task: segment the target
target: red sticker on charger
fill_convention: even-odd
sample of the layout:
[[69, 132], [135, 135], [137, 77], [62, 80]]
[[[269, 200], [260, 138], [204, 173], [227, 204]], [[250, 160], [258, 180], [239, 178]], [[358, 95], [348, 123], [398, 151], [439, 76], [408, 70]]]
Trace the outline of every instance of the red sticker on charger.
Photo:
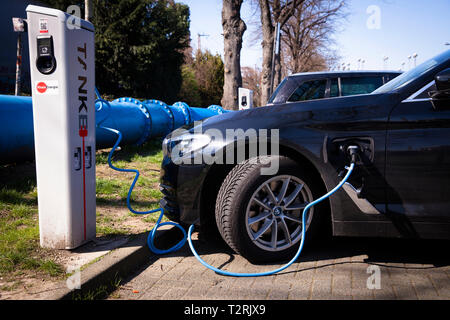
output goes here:
[[37, 91], [40, 93], [45, 93], [47, 89], [47, 85], [43, 82], [39, 82], [36, 87]]
[[46, 81], [37, 81], [35, 82], [35, 86], [37, 94], [42, 95], [59, 95], [59, 84], [57, 80], [48, 80]]

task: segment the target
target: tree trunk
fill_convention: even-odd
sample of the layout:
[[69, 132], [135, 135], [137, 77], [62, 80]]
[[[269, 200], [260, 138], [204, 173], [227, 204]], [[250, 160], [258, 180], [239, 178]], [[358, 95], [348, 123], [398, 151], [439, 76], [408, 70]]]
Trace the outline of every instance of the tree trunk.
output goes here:
[[[296, 7], [306, 0], [292, 0], [283, 2], [280, 0], [258, 0], [261, 12], [261, 21], [263, 37], [262, 47], [263, 51], [262, 79], [261, 86], [261, 101], [264, 106], [270, 97], [270, 92], [280, 83], [282, 70], [281, 65], [280, 55], [277, 55], [273, 60], [274, 48], [274, 40], [276, 31], [275, 25], [279, 22], [282, 29], [284, 25], [293, 14]], [[275, 70], [274, 71], [273, 88], [271, 85], [271, 78], [272, 62], [273, 61]]]
[[242, 86], [242, 79], [240, 59], [240, 54], [242, 47], [243, 35], [247, 28], [243, 20], [241, 19], [240, 12], [243, 0], [223, 0], [222, 18], [222, 22], [224, 37], [224, 91], [221, 103], [224, 108], [230, 110], [238, 110], [238, 88]]
[[274, 37], [275, 29], [272, 24], [271, 9], [268, 0], [259, 0], [261, 13], [261, 19], [263, 38], [262, 43], [263, 57], [262, 66], [261, 89], [261, 104], [262, 106], [266, 105], [269, 98], [270, 98], [271, 84], [271, 73], [273, 56], [274, 46]]

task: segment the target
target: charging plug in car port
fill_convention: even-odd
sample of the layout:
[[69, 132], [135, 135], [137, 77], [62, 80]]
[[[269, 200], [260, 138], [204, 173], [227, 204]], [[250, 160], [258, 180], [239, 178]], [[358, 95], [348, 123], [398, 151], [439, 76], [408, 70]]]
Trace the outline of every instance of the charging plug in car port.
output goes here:
[[374, 159], [374, 143], [372, 138], [368, 137], [353, 137], [351, 138], [340, 138], [334, 139], [329, 143], [327, 155], [330, 162], [337, 167], [342, 167], [346, 163], [353, 160], [355, 164], [359, 166], [370, 166]]

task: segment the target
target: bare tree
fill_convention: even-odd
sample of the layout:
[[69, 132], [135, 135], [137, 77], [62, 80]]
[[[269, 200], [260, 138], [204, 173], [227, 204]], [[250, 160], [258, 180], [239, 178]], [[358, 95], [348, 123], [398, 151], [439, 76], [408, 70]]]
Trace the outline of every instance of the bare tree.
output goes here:
[[282, 40], [283, 48], [283, 59], [284, 73], [288, 73], [318, 71], [329, 68], [337, 59], [336, 53], [331, 49], [333, 42], [332, 36], [335, 32], [340, 20], [346, 16], [343, 10], [345, 6], [345, 0], [306, 0], [296, 8], [294, 13], [282, 28], [283, 34]]
[[234, 110], [238, 110], [238, 88], [242, 86], [242, 79], [240, 59], [240, 54], [242, 47], [243, 35], [247, 28], [243, 20], [241, 19], [240, 12], [243, 0], [223, 0], [222, 17], [222, 22], [224, 37], [224, 91], [221, 103], [224, 108]]
[[247, 67], [243, 67], [242, 69], [243, 87], [253, 90], [253, 98], [254, 106], [261, 106], [261, 89], [260, 85], [261, 79], [261, 71], [257, 68]]
[[[283, 28], [285, 24], [291, 17], [295, 13], [295, 9], [306, 0], [258, 0], [260, 9], [262, 32], [262, 45], [263, 53], [262, 72], [261, 95], [261, 101], [264, 105], [268, 100], [273, 88], [277, 86], [281, 80], [281, 70], [280, 55], [273, 57], [274, 51], [276, 26], [279, 22], [281, 28]], [[275, 67], [275, 75], [273, 81], [271, 81], [271, 73], [272, 61], [274, 61]]]

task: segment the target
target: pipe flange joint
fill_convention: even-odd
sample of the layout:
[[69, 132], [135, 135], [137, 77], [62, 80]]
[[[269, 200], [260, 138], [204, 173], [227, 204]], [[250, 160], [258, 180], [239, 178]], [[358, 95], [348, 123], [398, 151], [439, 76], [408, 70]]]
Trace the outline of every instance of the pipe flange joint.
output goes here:
[[207, 109], [215, 112], [218, 114], [223, 114], [224, 112], [224, 111], [223, 107], [222, 107], [218, 105], [212, 105], [207, 108]]
[[175, 118], [173, 112], [167, 104], [161, 101], [152, 99], [150, 100], [146, 100], [143, 102], [146, 106], [148, 104], [152, 105], [156, 105], [160, 107], [166, 114], [169, 117], [170, 121], [171, 127], [170, 131], [173, 131], [175, 126]]
[[141, 145], [147, 141], [151, 134], [152, 128], [152, 120], [151, 115], [149, 111], [145, 105], [139, 100], [134, 98], [127, 97], [123, 97], [115, 100], [113, 102], [123, 103], [124, 102], [132, 103], [137, 105], [140, 111], [144, 114], [145, 120], [145, 124], [144, 131], [142, 135], [136, 143], [137, 146]]
[[190, 123], [191, 123], [191, 119], [190, 108], [186, 103], [182, 102], [177, 102], [172, 106], [180, 108], [184, 116], [185, 124], [186, 125]]

